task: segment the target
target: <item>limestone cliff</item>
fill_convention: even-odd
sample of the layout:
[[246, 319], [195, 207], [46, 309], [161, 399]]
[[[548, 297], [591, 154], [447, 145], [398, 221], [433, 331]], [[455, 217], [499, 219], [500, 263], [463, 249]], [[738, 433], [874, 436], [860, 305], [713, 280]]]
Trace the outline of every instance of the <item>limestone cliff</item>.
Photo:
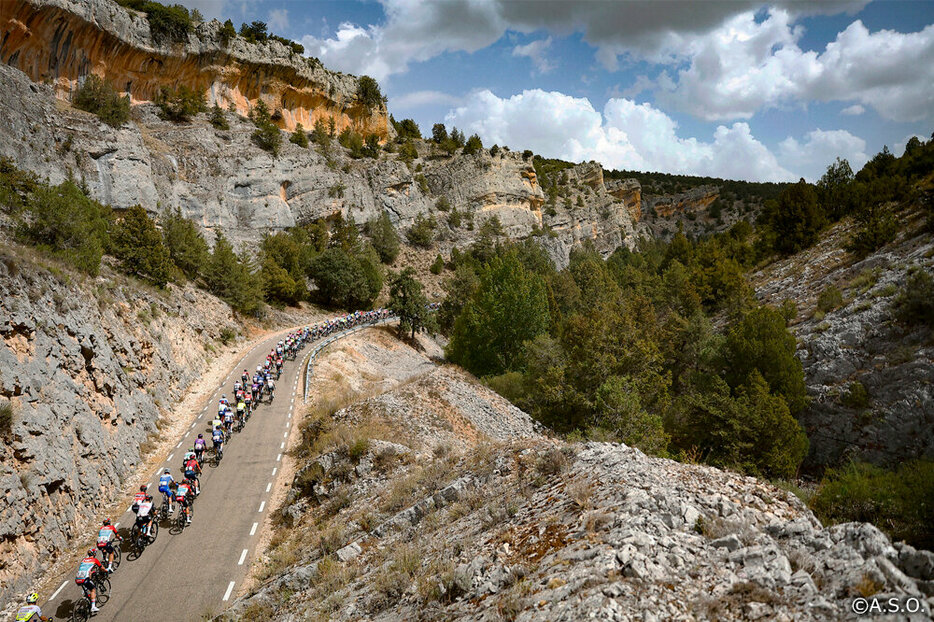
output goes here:
[[215, 20], [198, 25], [185, 44], [160, 45], [154, 42], [145, 16], [126, 9], [109, 0], [4, 0], [0, 5], [0, 61], [23, 71], [35, 82], [52, 83], [57, 97], [68, 100], [81, 79], [93, 72], [130, 96], [132, 104], [150, 101], [162, 86], [186, 86], [206, 94], [209, 104], [217, 102], [226, 110], [231, 103], [243, 115], [262, 98], [273, 111], [281, 111], [281, 126], [291, 131], [298, 122], [310, 129], [318, 118], [334, 119], [338, 131], [349, 126], [364, 134], [375, 133], [385, 138], [389, 133], [386, 110], [369, 111], [356, 100], [356, 77], [326, 70], [319, 61], [298, 55], [277, 40], [253, 45], [236, 36], [226, 46], [219, 37], [221, 23]]
[[[548, 206], [531, 163], [519, 154], [503, 150], [493, 156], [485, 149], [474, 155], [446, 156], [431, 144], [418, 141], [419, 157], [408, 166], [397, 154], [382, 153], [378, 159], [354, 159], [334, 140], [328, 150], [302, 148], [286, 141], [276, 158], [252, 142], [253, 124], [241, 116], [227, 114], [231, 129], [219, 132], [201, 115], [186, 125], [160, 120], [153, 104], [134, 105], [132, 121], [115, 129], [55, 98], [54, 86], [35, 83], [15, 68], [0, 65], [0, 154], [13, 158], [17, 165], [58, 183], [70, 176], [84, 181], [91, 193], [103, 202], [124, 208], [138, 203], [151, 212], [177, 207], [209, 234], [218, 228], [240, 245], [251, 246], [265, 231], [281, 229], [338, 212], [361, 223], [386, 211], [399, 228], [406, 229], [419, 213], [433, 212], [440, 224], [439, 250], [446, 254], [455, 246], [463, 247], [475, 238], [483, 221], [496, 215], [503, 224], [506, 234], [515, 239], [536, 235], [559, 266], [566, 265], [571, 246], [589, 238], [604, 255], [624, 244], [635, 244], [634, 217], [640, 211], [638, 181], [612, 186], [615, 195], [606, 190], [600, 165], [588, 163], [569, 169], [568, 198]], [[464, 217], [460, 224], [435, 206], [442, 196]]]
[[56, 560], [111, 501], [125, 493], [131, 476], [174, 426], [186, 425], [183, 395], [212, 373], [211, 360], [231, 366], [237, 351], [221, 343], [222, 330], [232, 335], [244, 330], [227, 305], [191, 286], [159, 292], [105, 269], [96, 279], [65, 272], [46, 259], [36, 259], [33, 251], [0, 240], [0, 406], [12, 406], [13, 424], [0, 443], [0, 607], [34, 586], [34, 579]]

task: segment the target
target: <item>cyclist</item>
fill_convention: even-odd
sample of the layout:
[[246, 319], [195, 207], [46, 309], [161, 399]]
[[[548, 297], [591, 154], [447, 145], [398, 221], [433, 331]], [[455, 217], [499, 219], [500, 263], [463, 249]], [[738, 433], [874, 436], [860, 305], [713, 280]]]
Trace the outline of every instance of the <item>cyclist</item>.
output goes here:
[[99, 610], [96, 605], [96, 576], [100, 573], [106, 572], [102, 564], [97, 558], [95, 549], [89, 549], [86, 556], [79, 565], [75, 580], [76, 584], [81, 586], [91, 603], [90, 613], [97, 613]]
[[267, 389], [269, 396], [269, 402], [273, 401], [275, 389], [275, 383], [274, 379], [270, 378], [267, 385]]
[[149, 534], [155, 517], [152, 511], [153, 503], [153, 496], [147, 495], [146, 497], [138, 506], [136, 521], [136, 525], [141, 529], [142, 534], [148, 536]]
[[223, 432], [219, 426], [215, 426], [213, 430], [212, 436], [213, 446], [216, 453], [222, 459], [223, 452], [224, 436]]
[[193, 459], [196, 460], [196, 454], [192, 445], [186, 452], [183, 457], [180, 470], [183, 472], [186, 470], [188, 462]]
[[243, 399], [246, 409], [247, 414], [251, 413], [253, 408], [253, 399], [251, 393], [245, 393]]
[[117, 532], [116, 528], [112, 525], [110, 519], [105, 519], [99, 532], [97, 545], [99, 549], [107, 553], [107, 557], [108, 565], [106, 569], [108, 573], [113, 572], [113, 561], [115, 556], [115, 552], [113, 545], [113, 540], [122, 541], [122, 539]]
[[238, 419], [242, 421], [244, 418], [246, 409], [246, 405], [244, 401], [240, 400], [237, 404], [236, 411], [237, 409], [237, 415]]
[[186, 462], [184, 469], [185, 477], [193, 486], [193, 492], [195, 496], [200, 495], [200, 483], [198, 477], [201, 473], [201, 469], [197, 459], [193, 457]]
[[257, 401], [259, 389], [258, 377], [254, 377], [253, 382], [251, 387], [252, 399], [253, 403]]
[[186, 517], [186, 524], [191, 524], [191, 519], [190, 508], [192, 499], [191, 494], [191, 483], [186, 479], [178, 484], [176, 491], [176, 500], [179, 504], [180, 509], [180, 513]]
[[203, 439], [203, 434], [199, 433], [197, 438], [194, 443], [194, 448], [197, 461], [199, 464], [203, 464], [203, 455], [206, 448], [206, 442], [204, 438]]
[[225, 412], [223, 421], [224, 425], [224, 431], [228, 438], [232, 435], [232, 426], [234, 418], [233, 411], [229, 410]]
[[132, 506], [135, 510], [142, 501], [148, 496], [147, 491], [147, 485], [141, 485], [139, 491], [135, 494], [134, 499]]
[[244, 369], [242, 374], [241, 376], [241, 380], [245, 386], [248, 382], [250, 377], [247, 369]]
[[160, 477], [159, 484], [159, 491], [162, 492], [168, 505], [169, 514], [173, 512], [173, 495], [171, 491], [172, 486], [176, 483], [171, 473], [170, 469], [166, 468]]
[[51, 618], [42, 616], [40, 607], [36, 604], [39, 598], [38, 593], [34, 592], [26, 596], [26, 605], [22, 606], [17, 612], [15, 622], [35, 622], [39, 620], [46, 622]]
[[223, 418], [223, 414], [219, 413], [217, 417], [213, 420], [212, 421], [211, 426], [212, 424], [212, 429], [214, 428], [221, 427], [223, 422], [222, 420]]

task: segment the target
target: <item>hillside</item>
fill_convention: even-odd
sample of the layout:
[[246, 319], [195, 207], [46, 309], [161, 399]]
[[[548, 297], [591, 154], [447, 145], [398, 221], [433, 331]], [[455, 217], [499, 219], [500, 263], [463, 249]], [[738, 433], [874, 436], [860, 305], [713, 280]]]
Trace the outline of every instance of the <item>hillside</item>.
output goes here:
[[5, 412], [0, 464], [5, 502], [0, 507], [0, 534], [3, 540], [4, 565], [0, 569], [0, 603], [24, 592], [63, 555], [67, 558], [74, 540], [115, 500], [122, 497], [138, 471], [167, 448], [203, 390], [216, 384], [216, 371], [232, 364], [246, 343], [276, 326], [289, 326], [304, 321], [306, 314], [273, 312], [262, 325], [236, 318], [228, 305], [191, 286], [157, 290], [106, 268], [98, 278], [90, 278], [4, 238], [0, 250], [0, 403]]
[[540, 435], [526, 414], [513, 408], [459, 370], [431, 363], [432, 343], [423, 341], [424, 355], [386, 336], [357, 336], [331, 349], [316, 367], [315, 402], [290, 450], [298, 470], [291, 489], [273, 519], [276, 529], [265, 562], [255, 568], [256, 586], [219, 619], [232, 620], [265, 617], [331, 620], [467, 619], [471, 620], [682, 619], [847, 619], [851, 597], [860, 593], [924, 595], [934, 593], [934, 555], [900, 544], [894, 546], [874, 526], [851, 523], [825, 529], [793, 494], [752, 478], [710, 468], [649, 457], [636, 449], [614, 443], [568, 443]]

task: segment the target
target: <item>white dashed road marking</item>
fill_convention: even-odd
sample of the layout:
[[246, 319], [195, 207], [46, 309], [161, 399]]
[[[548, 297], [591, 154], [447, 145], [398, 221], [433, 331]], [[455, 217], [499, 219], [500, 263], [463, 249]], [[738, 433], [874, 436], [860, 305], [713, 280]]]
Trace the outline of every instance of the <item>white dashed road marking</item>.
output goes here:
[[266, 493], [270, 492], [271, 487], [272, 483], [270, 483], [272, 482], [268, 483], [266, 489]]
[[53, 594], [49, 600], [54, 600], [61, 592], [67, 584], [69, 582], [65, 581]]
[[259, 507], [259, 508], [258, 512], [262, 513], [265, 507], [265, 501], [262, 501]]
[[[174, 455], [174, 453], [173, 453], [168, 456], [167, 462], [169, 462], [173, 459]], [[180, 442], [179, 445], [181, 444]]]
[[281, 459], [282, 454], [280, 453], [277, 455], [276, 462], [279, 462]]
[[275, 476], [277, 471], [277, 467], [272, 470], [272, 476]]
[[235, 584], [234, 581], [231, 581], [228, 586], [225, 592], [223, 599], [224, 602], [228, 601], [232, 591]]
[[243, 565], [245, 559], [248, 552], [249, 551], [245, 548], [242, 552], [238, 562], [238, 565]]
[[250, 536], [254, 536], [258, 526], [258, 523], [253, 523], [252, 527], [250, 531]]
[[285, 446], [285, 442], [282, 442], [280, 445], [280, 449], [284, 449]]

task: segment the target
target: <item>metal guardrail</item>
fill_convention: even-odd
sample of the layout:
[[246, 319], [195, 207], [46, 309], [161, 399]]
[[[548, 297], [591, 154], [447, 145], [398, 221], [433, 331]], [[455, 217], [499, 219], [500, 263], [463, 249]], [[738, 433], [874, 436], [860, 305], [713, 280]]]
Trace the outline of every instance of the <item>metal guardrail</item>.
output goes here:
[[316, 343], [314, 348], [310, 351], [303, 362], [304, 370], [304, 377], [303, 404], [307, 403], [310, 387], [310, 382], [313, 372], [313, 368], [312, 363], [325, 348], [332, 343], [340, 339], [365, 329], [374, 327], [379, 325], [398, 320], [398, 316], [392, 315], [392, 316], [373, 322], [359, 325], [349, 329], [330, 335], [323, 340]]

